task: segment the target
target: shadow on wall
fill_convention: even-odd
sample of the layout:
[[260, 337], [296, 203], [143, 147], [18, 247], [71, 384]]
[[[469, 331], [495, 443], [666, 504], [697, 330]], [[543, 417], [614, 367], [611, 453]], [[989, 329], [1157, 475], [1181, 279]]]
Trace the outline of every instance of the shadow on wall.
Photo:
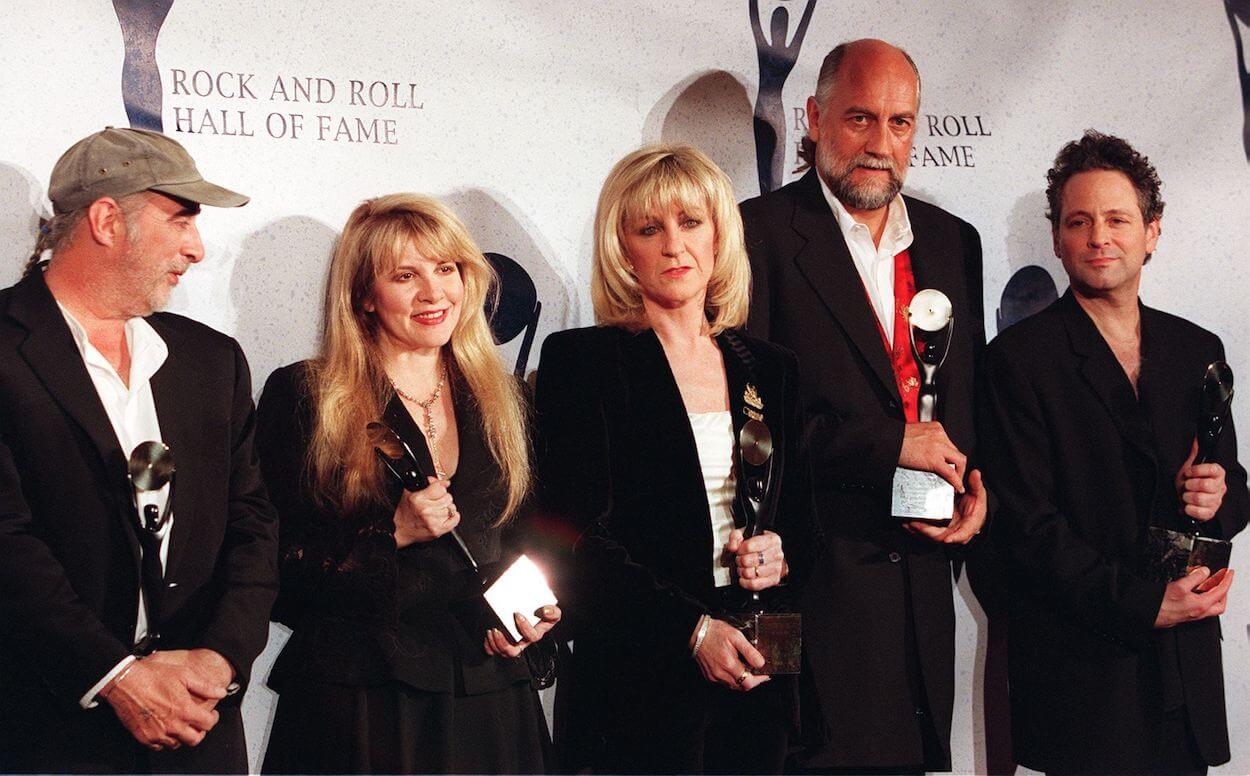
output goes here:
[[1241, 89], [1243, 113], [1243, 146], [1248, 160], [1250, 160], [1250, 63], [1247, 59], [1245, 32], [1250, 30], [1250, 0], [1225, 0], [1225, 6], [1232, 32], [1237, 62], [1237, 73]]
[[242, 240], [232, 275], [230, 296], [235, 310], [235, 332], [251, 366], [254, 391], [258, 393], [271, 372], [280, 366], [315, 355], [319, 343], [325, 284], [332, 249], [339, 232], [320, 221], [308, 216], [289, 216], [269, 224]]
[[1044, 191], [1036, 191], [1017, 199], [1009, 218], [1006, 246], [1006, 253], [1011, 276], [1004, 287], [1000, 303], [996, 311], [996, 331], [1000, 332], [1012, 324], [1043, 309], [1055, 300], [1062, 289], [1055, 282], [1055, 278], [1066, 279], [1066, 274], [1058, 258], [1053, 254], [1050, 224], [1045, 215], [1047, 203]]
[[43, 188], [25, 168], [8, 163], [0, 163], [0, 234], [5, 236], [0, 243], [0, 288], [7, 287], [20, 279], [27, 260], [34, 248], [40, 217], [50, 216], [43, 201]]
[[[519, 213], [518, 209], [501, 194], [477, 189], [466, 189], [453, 192], [441, 198], [462, 220], [481, 251], [503, 254], [518, 263], [533, 280], [542, 309], [526, 370], [527, 374], [535, 368], [541, 343], [547, 334], [578, 325], [576, 295], [573, 290], [579, 279], [565, 277], [550, 258], [554, 253], [543, 239], [541, 229]], [[500, 348], [501, 356], [509, 371], [514, 366], [523, 338], [518, 337]]]
[[754, 110], [743, 83], [734, 75], [725, 71], [707, 71], [689, 77], [672, 88], [654, 106], [643, 124], [642, 143], [690, 144], [703, 151], [730, 177], [738, 201], [757, 196], [760, 192], [753, 127]]

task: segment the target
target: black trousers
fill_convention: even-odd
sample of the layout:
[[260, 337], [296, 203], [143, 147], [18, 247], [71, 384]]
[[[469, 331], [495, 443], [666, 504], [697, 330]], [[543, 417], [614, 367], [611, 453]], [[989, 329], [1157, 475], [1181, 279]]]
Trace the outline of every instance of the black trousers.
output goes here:
[[603, 754], [593, 765], [596, 773], [681, 774], [782, 774], [791, 728], [789, 721], [781, 714], [775, 697], [769, 697], [781, 687], [770, 687], [793, 681], [793, 677], [775, 677], [747, 694], [719, 686], [706, 687], [705, 702], [700, 704], [679, 704], [656, 708], [649, 717], [607, 732]]

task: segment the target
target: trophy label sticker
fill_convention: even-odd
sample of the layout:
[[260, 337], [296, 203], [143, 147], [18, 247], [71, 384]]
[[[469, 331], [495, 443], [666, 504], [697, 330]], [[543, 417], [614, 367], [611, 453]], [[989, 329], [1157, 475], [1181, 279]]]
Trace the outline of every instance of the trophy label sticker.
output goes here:
[[938, 521], [950, 520], [954, 512], [954, 487], [935, 473], [896, 467], [892, 488], [892, 515], [899, 518]]
[[484, 593], [484, 598], [509, 632], [514, 640], [520, 642], [522, 638], [512, 614], [519, 611], [533, 627], [540, 619], [534, 614], [541, 606], [557, 604], [556, 597], [539, 567], [525, 555], [521, 555]]

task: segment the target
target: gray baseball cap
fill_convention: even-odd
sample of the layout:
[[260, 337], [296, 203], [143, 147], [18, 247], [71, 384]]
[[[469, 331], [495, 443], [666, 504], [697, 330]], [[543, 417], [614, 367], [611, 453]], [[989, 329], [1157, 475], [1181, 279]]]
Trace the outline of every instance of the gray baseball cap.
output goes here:
[[103, 196], [120, 197], [142, 191], [149, 190], [205, 205], [220, 207], [239, 207], [249, 202], [248, 197], [204, 180], [190, 155], [178, 142], [161, 133], [138, 129], [108, 127], [73, 144], [59, 159], [52, 170], [48, 193], [57, 215], [84, 208]]

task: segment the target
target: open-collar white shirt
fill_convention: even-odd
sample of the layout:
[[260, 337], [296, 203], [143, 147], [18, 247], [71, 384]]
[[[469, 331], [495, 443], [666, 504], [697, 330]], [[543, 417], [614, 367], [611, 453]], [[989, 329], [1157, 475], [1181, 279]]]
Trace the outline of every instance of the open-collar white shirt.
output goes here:
[[879, 245], [875, 245], [869, 228], [854, 219], [843, 204], [834, 195], [821, 177], [817, 175], [822, 192], [834, 215], [876, 315], [889, 341], [893, 343], [895, 316], [894, 280], [894, 256], [910, 247], [913, 241], [913, 234], [905, 203], [901, 195], [896, 195], [888, 207], [886, 222]]
[[[168, 346], [146, 320], [137, 316], [125, 322], [125, 338], [131, 361], [129, 380], [124, 382], [110, 362], [89, 340], [86, 330], [65, 307], [58, 302], [59, 307], [117, 438], [123, 454], [128, 456], [141, 442], [162, 440], [150, 380], [168, 358]], [[95, 705], [94, 697], [112, 678], [128, 666], [135, 658], [129, 657], [120, 662], [83, 696], [79, 703], [85, 708]], [[170, 485], [158, 491], [140, 494], [139, 505], [154, 504], [164, 513], [170, 494]], [[138, 612], [135, 630], [136, 642], [147, 635], [147, 611], [141, 586], [138, 592]], [[159, 533], [161, 564], [165, 564], [168, 552], [168, 542], [174, 517], [172, 513]]]

